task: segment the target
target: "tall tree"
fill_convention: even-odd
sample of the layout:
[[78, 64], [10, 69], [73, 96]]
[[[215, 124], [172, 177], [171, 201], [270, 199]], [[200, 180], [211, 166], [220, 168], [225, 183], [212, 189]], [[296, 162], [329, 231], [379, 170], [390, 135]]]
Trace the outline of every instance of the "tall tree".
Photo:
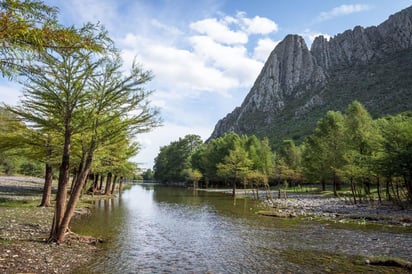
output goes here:
[[224, 157], [223, 162], [217, 164], [217, 171], [218, 175], [223, 177], [232, 179], [232, 196], [235, 197], [236, 193], [236, 185], [238, 179], [243, 179], [250, 170], [253, 163], [249, 158], [247, 151], [241, 146], [238, 146], [230, 150], [228, 155]]
[[348, 178], [351, 183], [351, 187], [355, 203], [356, 201], [355, 197], [358, 192], [359, 199], [361, 198], [360, 191], [362, 190], [357, 190], [357, 181], [363, 186], [365, 194], [370, 195], [370, 183], [373, 175], [372, 168], [372, 161], [373, 151], [376, 151], [378, 136], [378, 132], [375, 127], [372, 118], [365, 108], [357, 101], [353, 101], [348, 107], [345, 114], [344, 124], [345, 126], [345, 148], [344, 157], [346, 161], [340, 172], [343, 176]]
[[[410, 204], [412, 201], [412, 112], [406, 112], [394, 116], [390, 116], [380, 120], [379, 123], [382, 135], [381, 151], [377, 162], [380, 167], [380, 173], [390, 179], [393, 177], [397, 177], [402, 181], [406, 189], [406, 197]], [[396, 193], [394, 194], [398, 196], [398, 202], [400, 202], [402, 198]]]
[[182, 182], [186, 180], [188, 170], [191, 169], [191, 160], [192, 156], [198, 149], [203, 143], [200, 136], [196, 135], [187, 135], [183, 138], [179, 138], [179, 140], [171, 142], [170, 144], [161, 148], [159, 153], [155, 160], [154, 170], [155, 172], [154, 176], [157, 180], [165, 182], [167, 181], [172, 182]]
[[143, 70], [138, 64], [133, 64], [129, 75], [124, 76], [121, 70], [122, 64], [120, 57], [116, 54], [114, 58], [104, 59], [102, 63], [98, 62], [98, 66], [94, 70], [94, 75], [89, 79], [85, 92], [88, 104], [81, 108], [83, 117], [79, 120], [87, 126], [85, 130], [86, 134], [82, 133], [86, 141], [86, 151], [85, 160], [79, 172], [62, 220], [53, 238], [60, 242], [64, 240], [64, 236], [74, 212], [75, 207], [80, 197], [81, 192], [91, 169], [94, 156], [97, 149], [109, 145], [119, 144], [124, 141], [126, 137], [147, 131], [154, 127], [159, 125], [158, 113], [156, 109], [150, 108], [148, 98], [152, 91], [148, 91], [144, 89], [144, 84], [151, 80], [152, 76], [151, 72]]
[[333, 182], [333, 189], [334, 195], [337, 195], [337, 191], [339, 187], [339, 182], [338, 171], [344, 164], [344, 122], [344, 117], [340, 112], [330, 111], [319, 121], [313, 134], [307, 138], [304, 147], [304, 170], [305, 174], [316, 177], [323, 183], [323, 180], [329, 180]]

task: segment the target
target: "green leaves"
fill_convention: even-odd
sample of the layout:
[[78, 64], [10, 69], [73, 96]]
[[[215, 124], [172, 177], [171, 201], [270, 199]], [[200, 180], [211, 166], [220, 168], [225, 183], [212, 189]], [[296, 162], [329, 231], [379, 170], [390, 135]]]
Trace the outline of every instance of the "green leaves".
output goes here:
[[[103, 52], [108, 49], [109, 41], [107, 34], [100, 25], [86, 24], [79, 31], [73, 27], [63, 27], [57, 21], [57, 16], [58, 10], [43, 3], [43, 1], [19, 0], [5, 0], [0, 2], [0, 45], [0, 72], [5, 76], [11, 78], [22, 74], [27, 75], [38, 72], [34, 66], [44, 53], [59, 50], [69, 51], [71, 50], [86, 49], [90, 51]], [[103, 39], [107, 42], [102, 43]]]
[[181, 138], [177, 141], [172, 142], [168, 145], [160, 148], [160, 151], [158, 155], [155, 160], [154, 171], [155, 172], [154, 176], [156, 180], [164, 182], [168, 181], [177, 182], [182, 182], [194, 175], [192, 170], [191, 159], [194, 153], [201, 147], [202, 143], [201, 137], [197, 135], [187, 135], [183, 138]]

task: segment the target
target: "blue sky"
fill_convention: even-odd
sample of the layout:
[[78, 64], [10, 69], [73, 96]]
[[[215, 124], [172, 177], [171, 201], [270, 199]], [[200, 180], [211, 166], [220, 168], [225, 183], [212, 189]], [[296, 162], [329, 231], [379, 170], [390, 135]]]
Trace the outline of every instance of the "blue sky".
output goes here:
[[[142, 150], [134, 160], [140, 163], [142, 168], [151, 168], [160, 147], [188, 134], [198, 134], [205, 140], [210, 136], [217, 121], [240, 105], [252, 86], [270, 52], [288, 34], [301, 34], [309, 46], [316, 35], [331, 37], [357, 25], [366, 26], [377, 25], [385, 20], [392, 14], [412, 5], [412, 0], [361, 0], [357, 1], [295, 0], [282, 1], [270, 0], [114, 0], [47, 0], [48, 4], [60, 8], [60, 20], [63, 24], [80, 26], [85, 22], [99, 22], [105, 25], [121, 52], [127, 68], [135, 58], [146, 69], [152, 71], [155, 77], [146, 88], [156, 90], [151, 98], [152, 104], [160, 108], [163, 126], [145, 134], [135, 137], [142, 145]], [[13, 104], [18, 101], [20, 86], [2, 79], [0, 83], [0, 101]]]

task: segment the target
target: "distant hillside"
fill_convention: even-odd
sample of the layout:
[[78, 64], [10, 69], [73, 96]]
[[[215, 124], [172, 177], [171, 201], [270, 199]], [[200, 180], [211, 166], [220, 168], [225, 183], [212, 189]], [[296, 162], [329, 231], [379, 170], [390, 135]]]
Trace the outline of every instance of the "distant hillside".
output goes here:
[[317, 122], [329, 110], [344, 110], [352, 100], [359, 100], [374, 117], [401, 112], [412, 109], [412, 6], [393, 15], [380, 25], [366, 28], [358, 26], [328, 40], [321, 36], [315, 39], [309, 51], [303, 38], [297, 35], [289, 35], [273, 50], [253, 86], [241, 105], [218, 122], [210, 138], [216, 138], [231, 130], [239, 134], [255, 134], [259, 136], [268, 136], [275, 145], [285, 138], [292, 138], [299, 142], [313, 130]]

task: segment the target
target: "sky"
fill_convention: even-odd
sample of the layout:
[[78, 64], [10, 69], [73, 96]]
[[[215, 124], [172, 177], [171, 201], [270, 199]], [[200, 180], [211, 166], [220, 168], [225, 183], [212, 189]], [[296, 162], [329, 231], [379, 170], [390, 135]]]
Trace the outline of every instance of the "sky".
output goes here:
[[[105, 26], [120, 52], [127, 70], [135, 59], [144, 69], [152, 71], [154, 79], [144, 87], [155, 92], [150, 96], [151, 105], [159, 108], [163, 126], [154, 129], [150, 132], [135, 137], [142, 147], [141, 151], [133, 160], [139, 163], [141, 168], [151, 168], [160, 148], [188, 134], [200, 135], [204, 141], [210, 136], [217, 122], [242, 103], [272, 50], [287, 34], [298, 34], [303, 36], [309, 48], [315, 36], [332, 37], [358, 25], [366, 27], [380, 24], [392, 14], [412, 5], [412, 0], [362, 0], [356, 1], [296, 0], [116, 0], [46, 0], [47, 5], [56, 6], [59, 10], [59, 21], [66, 26], [73, 25], [79, 27], [88, 22], [95, 23], [99, 22]], [[18, 104], [21, 87], [16, 83], [0, 78], [0, 101], [10, 104]]]

